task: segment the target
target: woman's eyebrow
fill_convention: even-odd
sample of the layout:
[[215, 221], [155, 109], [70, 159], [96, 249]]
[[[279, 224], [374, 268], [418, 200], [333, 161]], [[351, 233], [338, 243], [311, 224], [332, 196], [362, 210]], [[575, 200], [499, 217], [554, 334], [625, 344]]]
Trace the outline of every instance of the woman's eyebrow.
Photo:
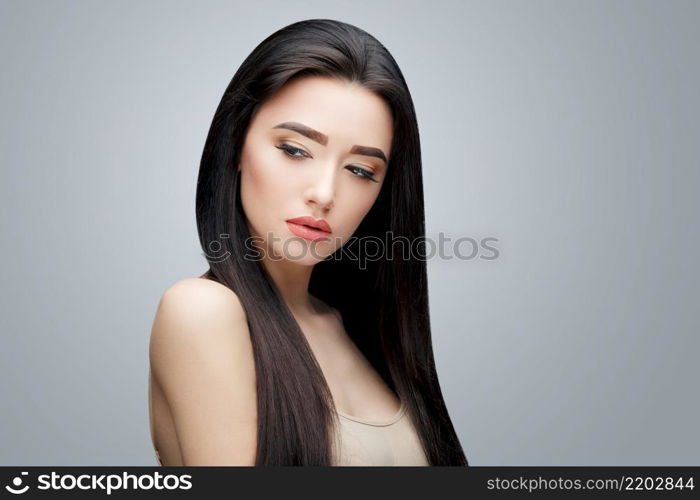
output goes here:
[[[273, 127], [273, 129], [281, 128], [297, 132], [326, 147], [328, 140], [328, 136], [314, 129], [300, 123], [291, 121], [293, 122], [283, 122]], [[382, 150], [378, 148], [367, 146], [353, 145], [350, 151], [351, 153], [380, 158], [387, 164], [388, 160]]]

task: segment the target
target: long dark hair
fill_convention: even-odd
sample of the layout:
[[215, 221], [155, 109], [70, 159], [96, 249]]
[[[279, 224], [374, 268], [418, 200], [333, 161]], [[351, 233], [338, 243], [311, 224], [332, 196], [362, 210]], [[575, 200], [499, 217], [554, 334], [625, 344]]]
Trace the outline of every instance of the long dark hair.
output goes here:
[[[292, 23], [269, 36], [245, 59], [227, 87], [213, 117], [201, 159], [196, 195], [196, 216], [200, 241], [210, 267], [205, 276], [230, 288], [238, 296], [246, 312], [255, 357], [258, 419], [256, 465], [332, 465], [331, 433], [337, 423], [331, 395], [322, 372], [300, 328], [261, 262], [245, 258], [248, 230], [240, 199], [238, 167], [243, 141], [253, 112], [269, 97], [294, 78], [313, 75], [338, 78], [357, 83], [384, 99], [391, 109], [395, 128], [387, 173], [377, 200], [354, 234], [356, 238], [376, 237], [385, 242], [387, 233], [413, 244], [425, 236], [421, 154], [415, 112], [409, 90], [395, 60], [381, 43], [364, 31], [347, 23], [321, 18]], [[426, 264], [425, 259], [405, 258], [395, 246], [393, 258], [369, 261], [362, 267], [354, 259], [327, 258], [314, 266], [308, 292], [339, 310], [348, 335], [408, 409], [430, 465], [468, 465], [445, 405], [436, 373], [430, 330]]]

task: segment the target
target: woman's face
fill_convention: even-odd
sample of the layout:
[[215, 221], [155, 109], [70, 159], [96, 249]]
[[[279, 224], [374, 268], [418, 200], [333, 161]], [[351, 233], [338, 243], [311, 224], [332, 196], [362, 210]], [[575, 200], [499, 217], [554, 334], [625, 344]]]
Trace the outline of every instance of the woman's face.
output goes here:
[[[261, 247], [276, 259], [282, 258], [306, 265], [313, 265], [334, 252], [348, 241], [376, 200], [385, 179], [393, 135], [391, 110], [380, 97], [357, 85], [326, 77], [308, 76], [292, 81], [260, 106], [250, 122], [241, 154], [241, 200], [252, 237], [266, 241]], [[325, 221], [330, 228], [330, 233], [313, 233], [287, 220], [305, 216]]]

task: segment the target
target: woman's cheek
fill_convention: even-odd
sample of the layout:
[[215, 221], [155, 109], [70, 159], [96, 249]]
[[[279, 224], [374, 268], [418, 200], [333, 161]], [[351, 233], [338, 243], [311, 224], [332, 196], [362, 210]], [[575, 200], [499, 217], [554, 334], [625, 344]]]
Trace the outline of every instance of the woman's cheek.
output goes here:
[[253, 207], [257, 205], [265, 205], [262, 202], [264, 198], [268, 199], [274, 194], [270, 192], [274, 187], [274, 177], [270, 169], [265, 166], [265, 162], [256, 162], [247, 165], [243, 172], [242, 183], [242, 189], [244, 192], [243, 199], [244, 203]]

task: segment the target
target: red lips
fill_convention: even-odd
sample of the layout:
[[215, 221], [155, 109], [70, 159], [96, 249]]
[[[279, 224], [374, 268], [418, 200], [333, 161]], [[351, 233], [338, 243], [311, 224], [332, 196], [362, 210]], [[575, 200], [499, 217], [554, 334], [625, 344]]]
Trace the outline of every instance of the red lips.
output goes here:
[[308, 216], [299, 217], [286, 220], [292, 223], [309, 226], [316, 229], [326, 232], [331, 233], [331, 228], [325, 220], [321, 219], [317, 220], [312, 217]]

